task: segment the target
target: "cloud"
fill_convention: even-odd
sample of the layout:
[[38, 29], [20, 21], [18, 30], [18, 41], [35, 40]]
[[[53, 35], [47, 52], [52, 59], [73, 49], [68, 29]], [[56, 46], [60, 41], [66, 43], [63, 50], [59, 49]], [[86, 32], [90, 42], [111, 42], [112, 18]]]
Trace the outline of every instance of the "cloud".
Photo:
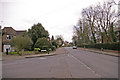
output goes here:
[[[2, 12], [0, 16], [1, 21], [3, 21], [3, 25], [6, 26], [11, 26], [16, 29], [26, 29], [31, 28], [32, 25], [39, 22], [45, 27], [45, 29], [49, 31], [50, 35], [55, 35], [53, 36], [59, 35], [63, 35], [65, 40], [71, 41], [72, 36], [73, 32], [73, 25], [75, 25], [80, 17], [82, 9], [87, 7], [91, 5], [92, 4], [96, 5], [99, 1], [101, 2], [104, 0], [82, 0], [84, 1], [78, 0], [0, 0], [0, 8], [2, 7], [2, 10], [1, 8], [0, 12]], [[3, 16], [3, 17], [1, 16], [2, 14]]]

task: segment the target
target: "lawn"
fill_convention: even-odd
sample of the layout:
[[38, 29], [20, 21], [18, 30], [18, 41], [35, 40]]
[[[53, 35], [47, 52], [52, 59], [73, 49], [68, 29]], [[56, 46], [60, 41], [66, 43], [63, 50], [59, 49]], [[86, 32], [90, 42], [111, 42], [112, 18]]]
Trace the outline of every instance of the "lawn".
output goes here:
[[[45, 54], [49, 52], [45, 51], [40, 52], [30, 51], [24, 51], [24, 54], [22, 55], [28, 55], [41, 54]], [[21, 55], [21, 52], [17, 53], [19, 52], [10, 52], [7, 54], [12, 55]], [[49, 51], [50, 53], [54, 51]]]
[[[16, 55], [21, 54], [21, 52], [17, 53], [19, 52], [10, 52], [7, 54]], [[24, 54], [30, 54], [34, 53], [34, 51], [24, 51]]]

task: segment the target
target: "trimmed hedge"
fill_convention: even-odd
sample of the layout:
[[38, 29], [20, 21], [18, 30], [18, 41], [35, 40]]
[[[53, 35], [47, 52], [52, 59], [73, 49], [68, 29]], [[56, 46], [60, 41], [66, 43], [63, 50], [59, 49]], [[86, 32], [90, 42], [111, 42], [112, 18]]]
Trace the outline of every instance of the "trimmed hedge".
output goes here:
[[120, 43], [118, 42], [116, 43], [110, 43], [98, 44], [85, 45], [78, 45], [78, 47], [93, 48], [95, 48], [99, 49], [103, 48], [103, 49], [116, 50], [120, 51]]

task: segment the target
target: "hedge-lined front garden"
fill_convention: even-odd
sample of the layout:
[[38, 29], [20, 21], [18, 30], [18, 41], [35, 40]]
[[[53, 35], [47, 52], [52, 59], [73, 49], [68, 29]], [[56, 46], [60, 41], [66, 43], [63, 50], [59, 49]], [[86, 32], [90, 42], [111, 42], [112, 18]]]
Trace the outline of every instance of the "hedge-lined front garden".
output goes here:
[[93, 48], [102, 49], [103, 47], [103, 49], [116, 50], [120, 51], [120, 43], [118, 42], [116, 43], [110, 43], [98, 44], [85, 45], [78, 45], [78, 47]]

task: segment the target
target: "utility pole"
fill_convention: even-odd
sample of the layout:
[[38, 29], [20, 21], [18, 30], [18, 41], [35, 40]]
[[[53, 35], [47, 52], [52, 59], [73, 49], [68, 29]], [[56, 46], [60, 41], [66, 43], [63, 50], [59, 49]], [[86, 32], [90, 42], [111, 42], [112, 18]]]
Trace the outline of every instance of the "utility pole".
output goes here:
[[0, 79], [2, 79], [2, 30], [0, 25]]
[[2, 48], [2, 30], [0, 25], [0, 58], [1, 60]]
[[2, 35], [1, 25], [0, 28], [0, 53], [2, 49], [1, 50], [2, 46], [1, 48], [2, 43], [1, 45], [2, 41], [2, 38], [1, 33]]

